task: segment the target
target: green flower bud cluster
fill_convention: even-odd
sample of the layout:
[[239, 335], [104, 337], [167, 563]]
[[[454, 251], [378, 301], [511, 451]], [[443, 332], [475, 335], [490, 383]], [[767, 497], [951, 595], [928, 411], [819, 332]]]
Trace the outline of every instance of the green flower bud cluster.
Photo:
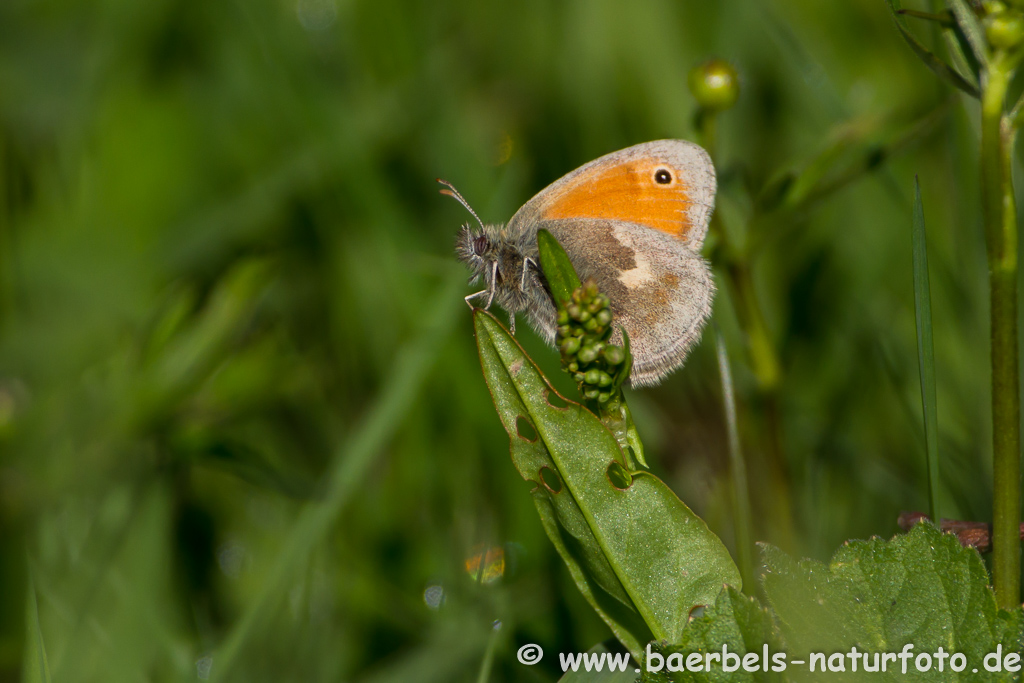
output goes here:
[[558, 311], [557, 345], [561, 353], [563, 367], [578, 382], [581, 393], [586, 399], [605, 404], [616, 394], [629, 369], [626, 365], [627, 355], [624, 348], [607, 343], [612, 333], [612, 314], [608, 297], [600, 293], [594, 281], [590, 280], [572, 293], [572, 300]]

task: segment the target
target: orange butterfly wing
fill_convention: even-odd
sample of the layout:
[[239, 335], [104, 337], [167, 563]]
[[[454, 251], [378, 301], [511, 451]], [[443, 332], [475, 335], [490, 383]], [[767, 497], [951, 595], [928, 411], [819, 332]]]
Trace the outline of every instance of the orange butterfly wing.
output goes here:
[[523, 209], [531, 221], [587, 218], [628, 222], [645, 226], [699, 245], [705, 236], [715, 194], [715, 174], [709, 158], [702, 148], [684, 141], [666, 140], [643, 144], [602, 157], [580, 168], [557, 181], [540, 193]]

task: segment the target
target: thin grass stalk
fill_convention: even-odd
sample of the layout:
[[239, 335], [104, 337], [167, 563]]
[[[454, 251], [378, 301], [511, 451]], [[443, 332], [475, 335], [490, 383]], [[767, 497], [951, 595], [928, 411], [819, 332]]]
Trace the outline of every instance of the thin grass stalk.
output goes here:
[[929, 508], [931, 519], [937, 524], [940, 518], [938, 501], [940, 480], [939, 473], [936, 385], [930, 285], [925, 224], [919, 180], [915, 177], [915, 194], [912, 224], [912, 243], [915, 305], [918, 355], [925, 438]]
[[755, 582], [753, 556], [752, 518], [746, 464], [743, 456], [740, 442], [734, 389], [729, 361], [723, 338], [716, 328], [716, 340], [717, 356], [722, 386], [723, 405], [726, 421], [732, 491], [733, 513], [738, 563], [745, 590], [749, 593], [755, 592]]
[[[489, 683], [493, 667], [496, 650], [499, 642], [502, 625], [500, 621], [496, 621], [493, 625], [477, 677], [477, 683]], [[481, 565], [480, 575], [482, 576], [483, 572]]]
[[985, 73], [982, 96], [981, 155], [981, 178], [984, 222], [986, 235], [990, 281], [993, 446], [994, 469], [993, 504], [993, 583], [999, 607], [1011, 608], [1020, 605], [1020, 545], [1019, 534], [1020, 512], [1020, 415], [1017, 304], [1017, 243], [1016, 214], [1011, 171], [1012, 127], [1003, 114], [1005, 96], [1013, 69], [1003, 60], [995, 59]]

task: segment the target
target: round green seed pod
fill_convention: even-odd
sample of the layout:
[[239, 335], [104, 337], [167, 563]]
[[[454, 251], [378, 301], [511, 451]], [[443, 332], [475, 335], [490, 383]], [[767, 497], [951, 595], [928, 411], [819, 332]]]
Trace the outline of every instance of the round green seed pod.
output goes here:
[[607, 363], [613, 366], [621, 364], [625, 359], [625, 355], [624, 351], [621, 347], [610, 345], [603, 350], [603, 356]]
[[611, 322], [613, 317], [611, 311], [606, 308], [602, 308], [595, 316], [595, 318], [601, 327], [607, 327]]
[[601, 392], [596, 388], [594, 389], [590, 389], [584, 392], [585, 399], [593, 400], [598, 398]]
[[589, 382], [593, 384], [595, 383], [599, 386], [604, 387], [610, 386], [614, 380], [607, 372], [599, 371], [598, 376], [598, 380], [595, 382]]
[[1007, 12], [990, 18], [986, 23], [986, 37], [990, 45], [998, 49], [1007, 50], [1017, 47], [1024, 41], [1024, 18], [1018, 14]]
[[597, 399], [599, 403], [607, 403], [611, 397], [611, 393], [607, 392], [599, 392]]
[[688, 80], [690, 89], [699, 105], [705, 109], [713, 111], [721, 111], [731, 108], [736, 102], [739, 96], [739, 80], [736, 70], [729, 62], [719, 59], [712, 59], [695, 67], [690, 71]]
[[602, 372], [597, 369], [590, 369], [585, 373], [584, 377], [585, 377], [584, 381], [588, 384], [595, 385], [599, 384], [601, 378]]
[[568, 315], [574, 320], [579, 321], [582, 310], [578, 304], [574, 303], [568, 305], [566, 309]]
[[591, 363], [599, 356], [600, 350], [591, 345], [589, 346], [585, 346], [579, 350], [577, 356], [580, 362], [585, 363]]
[[569, 321], [569, 317], [567, 312], [564, 308], [560, 308], [557, 313], [557, 324], [561, 326], [567, 325]]
[[562, 353], [566, 355], [575, 355], [579, 350], [581, 346], [580, 338], [576, 337], [567, 337], [562, 343], [560, 348]]

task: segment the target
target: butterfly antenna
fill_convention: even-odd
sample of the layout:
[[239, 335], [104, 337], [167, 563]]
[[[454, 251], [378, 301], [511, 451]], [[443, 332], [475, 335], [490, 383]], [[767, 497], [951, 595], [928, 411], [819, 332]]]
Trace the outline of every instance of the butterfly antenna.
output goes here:
[[451, 183], [439, 178], [436, 180], [447, 188], [440, 191], [441, 194], [455, 198], [460, 203], [467, 209], [480, 225], [483, 229], [484, 224], [474, 210], [455, 188]]

